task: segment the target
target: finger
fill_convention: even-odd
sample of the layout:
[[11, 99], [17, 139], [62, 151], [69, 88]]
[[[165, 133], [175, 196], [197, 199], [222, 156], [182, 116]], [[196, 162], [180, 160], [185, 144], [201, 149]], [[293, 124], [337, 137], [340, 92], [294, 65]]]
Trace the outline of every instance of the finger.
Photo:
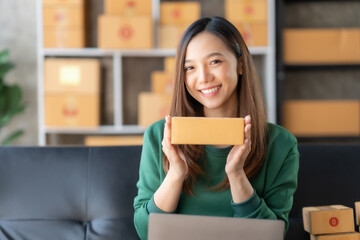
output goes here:
[[166, 141], [171, 142], [171, 118], [167, 115], [165, 118], [164, 136], [164, 139], [166, 139]]
[[251, 140], [251, 124], [247, 124], [245, 127], [244, 134], [245, 139]]

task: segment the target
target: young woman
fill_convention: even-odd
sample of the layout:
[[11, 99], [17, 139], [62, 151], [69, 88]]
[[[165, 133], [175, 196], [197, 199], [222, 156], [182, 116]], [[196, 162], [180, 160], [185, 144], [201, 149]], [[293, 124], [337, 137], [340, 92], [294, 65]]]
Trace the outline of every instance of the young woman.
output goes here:
[[[136, 229], [141, 239], [147, 239], [148, 217], [150, 213], [161, 212], [201, 215], [272, 219], [282, 219], [288, 228], [288, 214], [292, 207], [293, 195], [296, 189], [299, 157], [296, 138], [283, 128], [266, 122], [264, 106], [259, 82], [251, 56], [241, 35], [231, 23], [221, 17], [201, 18], [188, 27], [183, 36], [178, 49], [176, 60], [176, 79], [170, 116], [151, 125], [145, 133], [139, 173], [138, 194], [134, 201], [134, 221]], [[245, 117], [244, 144], [235, 146], [187, 145], [171, 145], [171, 120], [173, 116], [222, 117]]]

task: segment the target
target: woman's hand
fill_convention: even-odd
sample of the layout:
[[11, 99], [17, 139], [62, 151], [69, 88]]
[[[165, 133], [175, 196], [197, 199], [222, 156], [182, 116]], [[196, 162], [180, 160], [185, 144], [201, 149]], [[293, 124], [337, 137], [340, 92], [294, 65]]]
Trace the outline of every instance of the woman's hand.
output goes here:
[[169, 169], [168, 174], [184, 179], [186, 175], [188, 172], [188, 167], [183, 154], [178, 148], [178, 147], [171, 144], [171, 118], [170, 116], [166, 116], [165, 128], [164, 129], [164, 134], [162, 142], [162, 149], [166, 156], [169, 162]]
[[251, 118], [249, 115], [245, 117], [244, 140], [244, 144], [240, 145], [235, 145], [230, 152], [227, 158], [227, 162], [225, 168], [229, 180], [233, 201], [235, 203], [246, 201], [249, 197], [250, 198], [253, 193], [253, 189], [249, 181], [246, 176], [244, 169], [244, 165], [247, 158], [251, 150]]

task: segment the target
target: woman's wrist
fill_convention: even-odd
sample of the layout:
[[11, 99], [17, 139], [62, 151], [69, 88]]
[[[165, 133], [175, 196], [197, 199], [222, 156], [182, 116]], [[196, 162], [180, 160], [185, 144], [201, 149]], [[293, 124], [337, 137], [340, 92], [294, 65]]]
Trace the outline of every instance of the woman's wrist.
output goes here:
[[230, 187], [231, 192], [233, 200], [234, 203], [238, 203], [243, 202], [247, 200], [252, 196], [254, 192], [253, 188], [246, 175], [244, 171], [241, 171], [236, 174], [229, 174], [228, 176]]

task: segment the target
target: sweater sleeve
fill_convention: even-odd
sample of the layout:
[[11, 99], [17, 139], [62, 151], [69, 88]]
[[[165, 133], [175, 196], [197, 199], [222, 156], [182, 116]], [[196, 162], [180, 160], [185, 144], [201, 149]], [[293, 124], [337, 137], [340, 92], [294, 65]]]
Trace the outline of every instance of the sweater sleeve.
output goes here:
[[148, 221], [149, 214], [153, 212], [162, 212], [155, 204], [153, 200], [153, 195], [160, 185], [163, 179], [162, 160], [161, 142], [162, 138], [161, 129], [154, 127], [149, 127], [146, 131], [144, 135], [144, 139], [143, 146], [140, 163], [139, 174], [139, 179], [137, 183], [138, 193], [134, 200], [134, 223], [136, 230], [138, 234], [141, 239], [147, 239]]
[[247, 201], [236, 204], [232, 203], [232, 209], [233, 207], [235, 217], [270, 219], [282, 219], [285, 223], [285, 232], [287, 231], [289, 223], [288, 222], [288, 216], [293, 204], [293, 195], [297, 187], [297, 177], [299, 165], [299, 155], [296, 140], [295, 141], [289, 150], [282, 157], [279, 153], [269, 156], [273, 158], [277, 157], [279, 159], [271, 159], [272, 162], [283, 163], [280, 165], [271, 163], [267, 166], [265, 166], [267, 173], [264, 180], [265, 184], [264, 190], [260, 196], [255, 190], [254, 193]]

